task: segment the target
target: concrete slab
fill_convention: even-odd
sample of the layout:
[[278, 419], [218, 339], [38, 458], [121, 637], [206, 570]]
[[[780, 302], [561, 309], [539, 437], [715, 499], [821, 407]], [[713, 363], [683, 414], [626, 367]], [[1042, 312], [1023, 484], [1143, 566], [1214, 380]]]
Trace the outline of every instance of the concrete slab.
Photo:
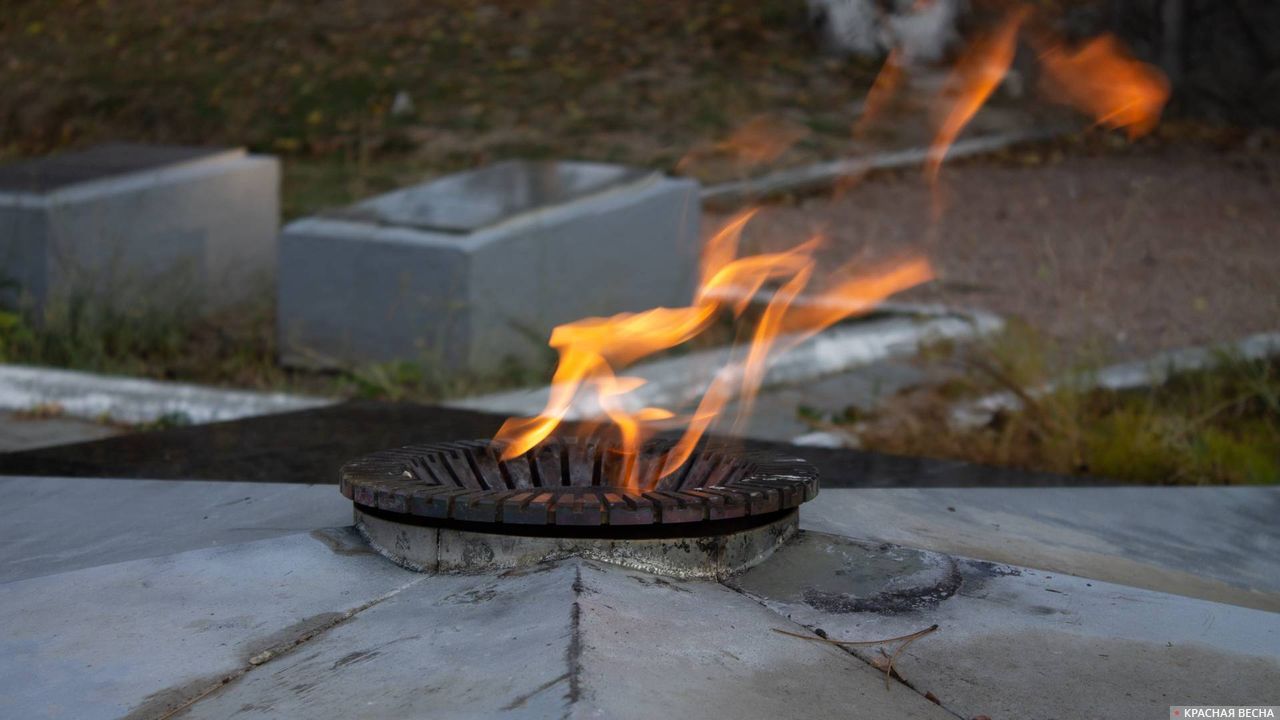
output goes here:
[[799, 631], [795, 624], [719, 584], [674, 581], [583, 563], [580, 598], [582, 697], [570, 717], [641, 718], [953, 718], [945, 710], [900, 686], [886, 690], [880, 673], [832, 647], [798, 641], [773, 632], [773, 627]]
[[134, 480], [0, 477], [0, 495], [6, 498], [6, 521], [0, 525], [0, 583], [137, 559], [251, 541], [349, 524], [352, 516], [351, 504], [331, 485], [314, 485], [191, 481], [181, 482]]
[[[0, 479], [0, 491], [19, 502], [11, 516], [29, 525], [3, 529], [0, 546], [19, 573], [39, 542], [53, 549], [47, 563], [111, 563], [0, 584], [0, 717], [229, 717], [399, 718], [404, 717], [842, 717], [907, 718], [1160, 716], [1176, 703], [1275, 704], [1280, 674], [1280, 614], [943, 553], [808, 531], [729, 583], [676, 579], [577, 558], [486, 574], [422, 575], [404, 571], [376, 554], [350, 528], [328, 529], [120, 562], [155, 547], [224, 542], [247, 533], [275, 533], [350, 509], [331, 486], [275, 486], [250, 483]], [[885, 685], [875, 648], [844, 650], [772, 632], [821, 628], [835, 638], [874, 639], [911, 633], [934, 624], [941, 629], [913, 644], [896, 663], [907, 684]], [[826, 490], [805, 523], [850, 521], [840, 508], [871, 510], [855, 491]], [[1012, 505], [1043, 524], [1027, 524], [1025, 545], [1049, 547], [1055, 523]], [[1173, 560], [1131, 541], [1116, 552], [1154, 565]], [[1215, 503], [1210, 495], [1181, 494], [1164, 499], [1170, 511]], [[1108, 522], [1090, 510], [1092, 499], [1080, 501], [1080, 522]], [[1174, 545], [1168, 552], [1220, 555], [1213, 545], [1193, 551]], [[882, 513], [912, 504], [886, 496]], [[1262, 496], [1237, 498], [1269, 513]], [[208, 528], [192, 518], [206, 507], [212, 512]], [[1265, 563], [1238, 572], [1266, 574]]]
[[186, 718], [363, 718], [468, 718], [504, 715], [519, 718], [564, 717], [573, 700], [570, 648], [576, 632], [573, 614], [575, 567], [546, 565], [537, 571], [513, 577], [479, 576], [436, 576], [362, 613], [289, 654], [262, 665], [191, 708]]
[[115, 564], [1, 584], [0, 590], [0, 716], [18, 718], [77, 718], [162, 717], [273, 655], [424, 579], [376, 557], [349, 528], [321, 538], [303, 534]]
[[[943, 707], [960, 717], [1163, 717], [1174, 704], [1271, 705], [1280, 701], [1280, 614], [1170, 595], [1055, 573], [1046, 573], [881, 544], [861, 543], [812, 531], [776, 553], [772, 561], [748, 571], [734, 583], [778, 613], [839, 640], [867, 640], [901, 636], [938, 624], [939, 630], [911, 644], [894, 665], [915, 690], [938, 697]], [[851, 651], [871, 663], [881, 657], [875, 647], [857, 647]]]
[[187, 718], [357, 717], [378, 718], [530, 717], [607, 718], [837, 717], [856, 707], [869, 718], [949, 718], [949, 714], [902, 687], [887, 693], [876, 671], [833, 648], [791, 642], [769, 628], [792, 625], [747, 598], [715, 583], [674, 581], [585, 561], [564, 561], [497, 576], [437, 576], [369, 610], [311, 642], [299, 651], [264, 665], [190, 708]]
[[1094, 578], [1159, 591], [1280, 612], [1280, 531], [1274, 519], [1280, 515], [1280, 487], [1114, 487], [1084, 488], [824, 489], [816, 500], [801, 508], [801, 528]]
[[502, 370], [510, 359], [543, 367], [552, 358], [545, 342], [554, 326], [586, 317], [690, 303], [695, 279], [700, 208], [695, 182], [593, 163], [527, 163], [511, 162], [445, 178], [371, 199], [346, 210], [292, 222], [281, 234], [278, 317], [283, 360], [290, 364], [322, 366], [406, 360], [482, 373]]

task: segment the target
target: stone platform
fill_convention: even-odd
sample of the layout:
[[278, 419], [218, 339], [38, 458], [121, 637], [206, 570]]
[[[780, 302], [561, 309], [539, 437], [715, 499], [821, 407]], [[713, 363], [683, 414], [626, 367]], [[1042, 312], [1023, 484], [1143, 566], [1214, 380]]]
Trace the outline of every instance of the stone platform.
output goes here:
[[[332, 486], [13, 477], [0, 480], [14, 522], [0, 527], [0, 716], [29, 718], [414, 717], [873, 717], [877, 718], [1168, 717], [1170, 706], [1186, 704], [1280, 705], [1280, 614], [1273, 611], [1280, 581], [1275, 515], [1280, 488], [827, 489], [801, 509], [801, 533], [759, 566], [721, 582], [665, 577], [577, 556], [492, 574], [425, 574], [403, 570], [374, 553], [349, 525], [351, 506]], [[1213, 599], [1189, 596], [1176, 584], [1121, 582], [1115, 567], [1166, 567], [1182, 557], [1182, 572], [1253, 594]], [[935, 626], [898, 655], [888, 684], [878, 647], [836, 648], [816, 637], [871, 641]], [[964, 555], [942, 544], [960, 530]]]

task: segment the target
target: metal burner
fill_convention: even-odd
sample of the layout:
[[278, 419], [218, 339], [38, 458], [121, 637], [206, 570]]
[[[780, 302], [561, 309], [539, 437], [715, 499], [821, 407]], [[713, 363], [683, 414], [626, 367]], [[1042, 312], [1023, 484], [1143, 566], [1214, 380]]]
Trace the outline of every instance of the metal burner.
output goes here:
[[689, 532], [689, 523], [755, 518], [794, 508], [818, 494], [817, 472], [801, 459], [703, 446], [678, 471], [658, 480], [659, 468], [672, 443], [658, 440], [643, 447], [636, 461], [640, 490], [627, 490], [620, 481], [624, 459], [615, 446], [593, 440], [553, 439], [510, 461], [499, 461], [500, 447], [486, 440], [418, 445], [375, 453], [348, 463], [341, 471], [341, 491], [358, 506], [422, 520], [504, 525], [510, 529], [488, 527], [488, 532], [528, 531], [530, 526], [607, 527], [622, 531], [628, 526], [679, 526]]

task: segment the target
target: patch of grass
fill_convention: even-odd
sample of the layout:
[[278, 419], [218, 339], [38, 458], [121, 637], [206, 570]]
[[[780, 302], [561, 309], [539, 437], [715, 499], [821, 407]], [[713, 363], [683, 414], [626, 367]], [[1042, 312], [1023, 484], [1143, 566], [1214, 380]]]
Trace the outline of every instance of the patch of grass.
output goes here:
[[143, 365], [151, 358], [172, 356], [180, 339], [177, 329], [185, 323], [176, 307], [149, 310], [143, 318], [141, 314], [108, 309], [83, 297], [63, 301], [46, 313], [38, 330], [18, 312], [6, 311], [7, 321], [0, 324], [0, 346], [4, 346], [4, 360], [47, 364], [77, 369], [97, 369], [127, 372], [137, 370], [120, 362], [124, 357]]
[[[498, 371], [484, 376], [449, 373], [429, 359], [319, 371], [280, 367], [274, 329], [275, 307], [267, 300], [252, 302], [204, 318], [175, 307], [112, 308], [80, 297], [50, 307], [36, 327], [19, 311], [0, 308], [0, 362], [50, 366], [86, 371], [264, 390], [297, 392], [333, 396], [430, 402], [452, 397], [531, 384], [544, 380], [549, 368], [509, 363]], [[166, 427], [181, 421], [176, 418], [168, 418]]]
[[15, 362], [24, 355], [24, 351], [34, 343], [33, 331], [27, 325], [19, 313], [10, 311], [0, 310], [0, 362]]
[[1224, 358], [1212, 369], [1177, 375], [1159, 387], [1143, 392], [1089, 392], [1083, 396], [1083, 416], [1094, 420], [1083, 426], [1081, 434], [1082, 456], [1092, 473], [1150, 482], [1200, 482], [1259, 483], [1280, 481], [1280, 362]]
[[[1166, 484], [1280, 483], [1280, 360], [1246, 360], [1223, 356], [1211, 368], [1176, 374], [1157, 387], [1119, 391], [1091, 388], [1088, 367], [1067, 371], [1065, 377], [1074, 378], [1046, 395], [1031, 392], [1052, 377], [1064, 377], [1062, 370], [1053, 368], [1051, 343], [1016, 329], [964, 360], [965, 371], [951, 380], [948, 392], [915, 392], [895, 398], [884, 409], [852, 426], [864, 447], [878, 451], [949, 458], [1056, 473], [1097, 475], [1130, 482]], [[956, 383], [965, 386], [965, 399], [996, 390], [1010, 391], [1023, 398], [1017, 410], [997, 412], [989, 422], [979, 427], [957, 426], [952, 417]]]
[[187, 426], [191, 424], [191, 419], [186, 413], [180, 412], [170, 412], [162, 415], [152, 421], [130, 425], [128, 429], [133, 432], [145, 432], [161, 430]]

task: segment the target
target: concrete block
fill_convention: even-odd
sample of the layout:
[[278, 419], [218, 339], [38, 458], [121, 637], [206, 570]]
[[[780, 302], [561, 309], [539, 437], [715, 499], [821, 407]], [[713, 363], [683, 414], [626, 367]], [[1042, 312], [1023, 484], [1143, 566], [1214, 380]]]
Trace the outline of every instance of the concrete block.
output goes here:
[[0, 300], [23, 305], [38, 314], [58, 302], [74, 298], [126, 308], [180, 304], [212, 308], [235, 303], [268, 285], [274, 272], [279, 211], [279, 165], [275, 158], [250, 155], [242, 150], [116, 144], [0, 167]]
[[546, 163], [510, 161], [393, 192], [335, 212], [294, 222], [285, 228], [280, 243], [278, 322], [283, 361], [293, 365], [338, 366], [355, 363], [411, 360], [449, 369], [488, 372], [500, 369], [508, 358], [539, 365], [552, 357], [545, 344], [554, 326], [585, 317], [690, 303], [695, 282], [700, 207], [697, 183], [630, 168], [590, 163]]

